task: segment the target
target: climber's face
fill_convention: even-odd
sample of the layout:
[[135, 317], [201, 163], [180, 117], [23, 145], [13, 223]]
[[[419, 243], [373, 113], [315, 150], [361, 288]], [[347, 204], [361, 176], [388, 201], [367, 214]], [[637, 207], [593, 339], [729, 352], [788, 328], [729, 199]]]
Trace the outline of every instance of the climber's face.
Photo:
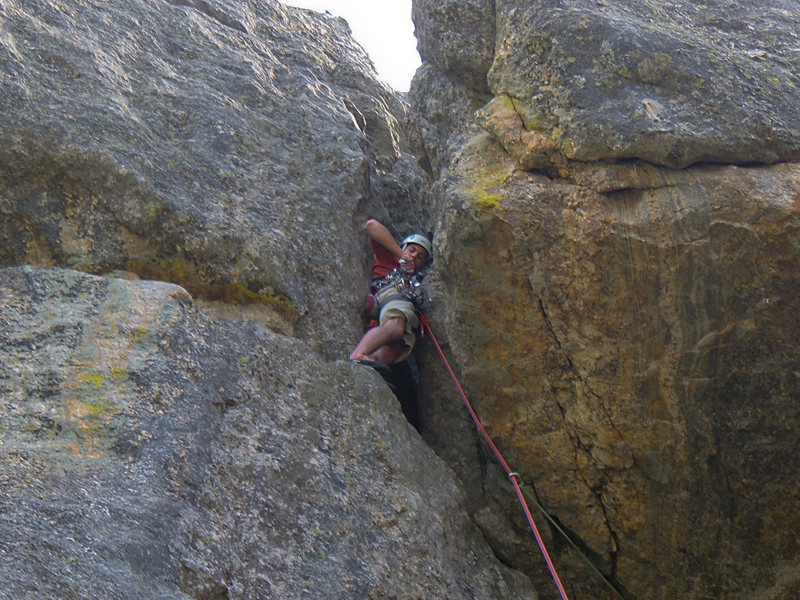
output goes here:
[[427, 258], [427, 251], [421, 246], [414, 243], [408, 243], [403, 250], [403, 258], [412, 263], [415, 271], [423, 266]]

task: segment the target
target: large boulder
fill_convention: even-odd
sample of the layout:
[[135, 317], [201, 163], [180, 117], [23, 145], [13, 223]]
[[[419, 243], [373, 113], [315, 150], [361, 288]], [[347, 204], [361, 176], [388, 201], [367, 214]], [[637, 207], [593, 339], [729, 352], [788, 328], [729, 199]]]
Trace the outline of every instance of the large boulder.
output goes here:
[[665, 3], [619, 0], [600, 1], [580, 0], [537, 1], [511, 0], [497, 3], [495, 59], [487, 78], [493, 93], [510, 95], [526, 128], [548, 136], [567, 157], [583, 160], [641, 158], [660, 165], [679, 167], [701, 162], [770, 163], [800, 157], [800, 105], [797, 100], [800, 77], [796, 33], [800, 13], [796, 0], [763, 3], [750, 0], [742, 2]]
[[[701, 162], [768, 163], [800, 157], [800, 107], [796, 99], [800, 80], [797, 67], [797, 2], [792, 0], [771, 3], [743, 2], [670, 3], [573, 0], [436, 3], [417, 0], [413, 6], [424, 69], [434, 68], [454, 84], [472, 92], [489, 90], [514, 110], [525, 131], [542, 138], [568, 158], [583, 160], [642, 158], [656, 164], [679, 167]], [[430, 102], [430, 88], [424, 95], [412, 87], [411, 102]], [[440, 99], [453, 98], [446, 85], [440, 85]], [[423, 111], [423, 118], [438, 120], [436, 114]], [[488, 80], [488, 87], [475, 83]]]
[[490, 0], [419, 0], [412, 5], [412, 18], [414, 22], [419, 51], [423, 61], [434, 66], [454, 81], [468, 88], [488, 92], [486, 77], [493, 61], [495, 45], [495, 26], [493, 4]]
[[[443, 291], [436, 317], [447, 334], [451, 354], [462, 367], [462, 381], [511, 464], [535, 487], [536, 495], [585, 546], [586, 553], [616, 585], [638, 598], [728, 596], [748, 586], [766, 593], [780, 580], [779, 589], [794, 589], [795, 579], [783, 576], [777, 556], [796, 556], [794, 516], [800, 491], [792, 475], [800, 417], [795, 340], [800, 333], [796, 312], [800, 204], [797, 199], [800, 167], [791, 164], [757, 168], [723, 166], [674, 171], [640, 165], [610, 168], [590, 182], [556, 182], [514, 171], [513, 162], [488, 135], [471, 147], [449, 189], [447, 235], [440, 237], [439, 278]], [[485, 187], [486, 172], [505, 167], [510, 176], [501, 183]], [[612, 181], [624, 189], [593, 188], [596, 180]], [[683, 572], [703, 573], [701, 584], [677, 576]], [[474, 462], [465, 467], [465, 481], [475, 481]]]
[[[418, 117], [433, 180], [428, 196], [437, 236], [436, 297], [432, 320], [480, 417], [531, 495], [553, 519], [544, 529], [562, 576], [579, 594], [594, 598], [794, 598], [800, 585], [796, 572], [800, 489], [794, 476], [800, 365], [793, 341], [800, 332], [796, 311], [800, 208], [796, 35], [800, 12], [796, 1], [770, 5], [601, 2], [525, 2], [510, 0], [479, 9], [485, 22], [496, 22], [495, 53], [486, 77], [490, 91], [483, 104], [456, 67], [446, 67], [431, 48], [411, 90], [411, 105], [424, 112]], [[557, 597], [516, 502], [491, 458], [481, 465], [481, 451], [432, 349], [423, 348], [424, 436], [467, 483], [472, 513], [505, 561], [527, 570], [543, 597]], [[420, 2], [416, 14], [441, 20], [430, 32], [450, 22], [478, 22], [455, 8], [441, 15]], [[453, 57], [452, 41], [442, 41], [440, 54]]]
[[11, 598], [149, 599], [314, 598], [537, 598], [528, 580], [500, 564], [464, 510], [463, 491], [452, 471], [439, 460], [404, 419], [395, 398], [372, 369], [342, 361], [326, 362], [303, 342], [273, 332], [259, 324], [211, 318], [197, 310], [186, 290], [173, 284], [99, 277], [60, 268], [13, 267], [0, 270], [0, 572], [0, 596]]

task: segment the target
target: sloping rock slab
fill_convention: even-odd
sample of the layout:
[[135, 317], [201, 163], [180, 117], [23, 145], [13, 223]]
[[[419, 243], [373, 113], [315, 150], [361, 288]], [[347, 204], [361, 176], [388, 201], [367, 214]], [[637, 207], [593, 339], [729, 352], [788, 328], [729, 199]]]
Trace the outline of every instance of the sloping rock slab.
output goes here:
[[0, 271], [0, 595], [13, 598], [136, 599], [320, 598], [536, 598], [527, 580], [501, 566], [463, 510], [464, 497], [454, 477], [402, 417], [395, 398], [371, 369], [345, 362], [325, 363], [304, 344], [252, 323], [245, 325], [206, 317], [197, 311], [186, 291], [175, 285], [96, 277], [69, 270], [16, 267]]

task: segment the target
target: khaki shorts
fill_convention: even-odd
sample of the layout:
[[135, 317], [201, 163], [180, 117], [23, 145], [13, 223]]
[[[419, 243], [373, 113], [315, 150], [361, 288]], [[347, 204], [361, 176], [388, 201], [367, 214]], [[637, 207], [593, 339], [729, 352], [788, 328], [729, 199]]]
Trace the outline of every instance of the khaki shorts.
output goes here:
[[376, 295], [376, 299], [381, 307], [379, 319], [379, 324], [382, 325], [391, 318], [405, 318], [405, 333], [402, 340], [406, 348], [394, 362], [397, 363], [407, 359], [414, 347], [416, 340], [416, 336], [414, 330], [419, 327], [419, 321], [416, 314], [416, 310], [413, 303], [404, 299], [393, 288], [389, 287], [381, 290]]

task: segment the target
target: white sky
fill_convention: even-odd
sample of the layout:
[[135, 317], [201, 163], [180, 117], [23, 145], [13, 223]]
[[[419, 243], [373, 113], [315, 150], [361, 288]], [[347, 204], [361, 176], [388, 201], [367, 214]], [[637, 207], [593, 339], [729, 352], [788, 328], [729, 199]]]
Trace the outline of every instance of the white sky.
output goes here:
[[320, 12], [327, 12], [346, 18], [356, 40], [368, 53], [380, 77], [397, 91], [404, 92], [408, 91], [412, 76], [421, 62], [417, 52], [413, 24], [411, 20], [411, 0], [281, 0], [284, 4], [311, 9]]

